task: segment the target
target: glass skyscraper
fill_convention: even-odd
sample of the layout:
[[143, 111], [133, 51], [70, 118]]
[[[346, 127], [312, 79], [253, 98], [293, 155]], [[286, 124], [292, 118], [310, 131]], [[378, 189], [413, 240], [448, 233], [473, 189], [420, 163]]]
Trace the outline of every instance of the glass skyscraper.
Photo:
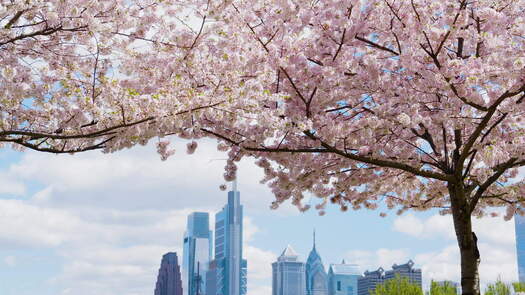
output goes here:
[[328, 272], [329, 290], [329, 295], [357, 295], [358, 289], [358, 280], [361, 276], [358, 266], [355, 264], [348, 264], [343, 260], [341, 264], [331, 264]]
[[385, 272], [385, 280], [394, 279], [397, 275], [408, 278], [411, 283], [417, 285], [422, 289], [422, 270], [414, 268], [414, 263], [411, 259], [406, 263], [401, 265], [393, 264], [392, 269]]
[[188, 216], [187, 223], [187, 229], [184, 236], [183, 271], [183, 284], [184, 294], [189, 295], [203, 295], [206, 291], [205, 285], [206, 281], [206, 273], [211, 259], [212, 251], [212, 234], [209, 228], [209, 214], [204, 212], [194, 212]]
[[328, 295], [328, 285], [327, 274], [323, 264], [321, 258], [316, 249], [315, 237], [315, 233], [314, 231], [313, 248], [308, 257], [306, 264], [306, 295]]
[[212, 281], [216, 281], [216, 288], [208, 288], [208, 290], [214, 289], [215, 294], [207, 294], [210, 295], [245, 295], [247, 292], [247, 261], [242, 257], [243, 233], [243, 207], [240, 203], [240, 194], [234, 185], [232, 191], [228, 192], [228, 202], [221, 211], [216, 214], [215, 219], [215, 258], [213, 263], [215, 270], [214, 277]]
[[299, 261], [297, 254], [289, 244], [275, 263], [272, 263], [272, 295], [305, 295], [306, 289], [305, 268], [305, 264]]
[[525, 216], [515, 215], [514, 220], [515, 218], [515, 230], [516, 242], [517, 256], [518, 276], [520, 282], [525, 282]]
[[375, 271], [365, 271], [364, 276], [358, 278], [358, 295], [368, 295], [372, 293], [376, 288], [378, 284], [381, 284], [385, 282], [384, 270], [381, 266]]

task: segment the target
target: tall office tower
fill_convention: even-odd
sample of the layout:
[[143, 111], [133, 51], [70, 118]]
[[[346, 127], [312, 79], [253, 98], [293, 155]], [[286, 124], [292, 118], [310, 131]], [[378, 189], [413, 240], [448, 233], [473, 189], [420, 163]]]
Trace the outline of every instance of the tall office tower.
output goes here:
[[209, 267], [206, 273], [206, 290], [205, 294], [208, 295], [217, 295], [217, 265], [215, 260], [212, 260], [209, 265]]
[[184, 290], [186, 295], [205, 295], [206, 273], [211, 259], [212, 249], [212, 234], [209, 228], [209, 214], [204, 212], [194, 212], [189, 215], [187, 221], [187, 229], [184, 237], [183, 276], [182, 274]]
[[415, 284], [422, 288], [422, 273], [421, 269], [414, 268], [414, 263], [411, 259], [406, 263], [401, 265], [393, 264], [392, 269], [385, 272], [385, 280], [394, 279], [398, 275], [403, 278], [407, 278], [413, 284]]
[[361, 276], [358, 265], [354, 264], [348, 264], [343, 260], [341, 264], [331, 264], [328, 273], [328, 287], [329, 295], [357, 295], [358, 287], [358, 280]]
[[328, 285], [327, 274], [323, 264], [321, 258], [316, 249], [315, 231], [314, 230], [313, 244], [313, 248], [310, 253], [307, 260], [306, 265], [306, 295], [328, 295]]
[[298, 260], [298, 255], [289, 244], [275, 263], [272, 263], [272, 295], [305, 295], [306, 290], [305, 265], [304, 263]]
[[232, 191], [228, 192], [228, 202], [221, 211], [216, 214], [215, 221], [215, 241], [216, 287], [216, 294], [221, 295], [244, 295], [247, 291], [247, 261], [242, 258], [243, 232], [243, 207], [240, 203], [240, 194], [236, 189], [235, 182]]
[[171, 252], [163, 255], [154, 294], [157, 295], [183, 295], [181, 275], [177, 255], [176, 253]]
[[358, 278], [358, 295], [368, 295], [375, 290], [377, 285], [383, 283], [385, 279], [384, 272], [383, 268], [379, 267], [376, 271], [369, 272], [371, 271], [366, 271], [362, 277]]
[[515, 218], [515, 229], [516, 243], [517, 255], [518, 277], [520, 282], [525, 282], [525, 216], [515, 215], [514, 220]]

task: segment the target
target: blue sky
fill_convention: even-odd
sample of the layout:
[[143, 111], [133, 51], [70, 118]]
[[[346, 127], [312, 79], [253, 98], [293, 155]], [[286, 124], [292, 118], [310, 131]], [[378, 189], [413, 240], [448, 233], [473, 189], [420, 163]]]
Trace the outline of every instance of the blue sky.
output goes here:
[[[152, 294], [161, 256], [166, 251], [180, 251], [186, 215], [193, 211], [217, 212], [226, 201], [226, 193], [217, 189], [222, 182], [223, 166], [225, 156], [216, 150], [214, 142], [205, 140], [194, 155], [186, 155], [183, 141], [175, 141], [176, 155], [162, 163], [152, 144], [111, 154], [92, 152], [73, 156], [41, 154], [29, 151], [21, 153], [6, 148], [0, 151], [0, 295], [109, 294]], [[360, 265], [362, 271], [375, 269], [380, 266], [388, 269], [394, 262], [403, 263], [410, 259], [423, 269], [424, 281], [446, 279], [459, 280], [458, 256], [449, 216], [442, 217], [433, 211], [396, 216], [394, 210], [385, 218], [378, 217], [380, 212], [366, 210], [341, 212], [335, 207], [329, 208], [325, 216], [319, 216], [314, 209], [302, 214], [288, 204], [276, 210], [268, 209], [273, 197], [267, 187], [259, 183], [263, 173], [249, 160], [242, 160], [239, 171], [239, 188], [245, 209], [245, 253], [249, 267], [249, 295], [271, 294], [271, 262], [290, 243], [304, 260], [311, 248], [313, 228], [317, 233], [317, 246], [326, 267], [343, 259]], [[516, 280], [513, 222], [504, 222], [500, 217], [474, 221], [478, 232], [482, 258], [482, 282], [493, 281], [499, 276], [505, 280]]]

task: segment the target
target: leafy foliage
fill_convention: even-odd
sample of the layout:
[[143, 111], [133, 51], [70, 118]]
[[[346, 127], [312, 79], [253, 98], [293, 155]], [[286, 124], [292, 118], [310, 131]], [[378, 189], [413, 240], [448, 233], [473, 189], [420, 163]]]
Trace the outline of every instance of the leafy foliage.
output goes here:
[[500, 280], [499, 280], [494, 283], [488, 285], [484, 294], [487, 295], [510, 295], [511, 293], [511, 287]]
[[457, 291], [458, 293], [457, 287], [450, 282], [446, 281], [442, 284], [437, 283], [439, 282], [432, 281], [429, 293], [429, 295], [457, 295]]
[[375, 290], [370, 292], [371, 295], [423, 295], [422, 289], [417, 285], [410, 282], [408, 278], [397, 275], [394, 279], [388, 280], [382, 284], [377, 285]]
[[525, 282], [514, 282], [516, 283], [512, 283], [513, 288], [515, 292], [525, 292]]

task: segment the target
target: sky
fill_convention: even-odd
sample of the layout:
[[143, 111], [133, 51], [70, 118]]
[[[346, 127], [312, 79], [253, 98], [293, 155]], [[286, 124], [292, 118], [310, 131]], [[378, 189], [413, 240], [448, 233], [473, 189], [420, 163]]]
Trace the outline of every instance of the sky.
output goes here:
[[[224, 153], [217, 151], [215, 142], [211, 140], [200, 141], [198, 150], [192, 155], [185, 154], [186, 141], [174, 140], [176, 154], [166, 161], [161, 161], [152, 142], [146, 146], [139, 146], [112, 154], [104, 154], [97, 151], [74, 155], [53, 155], [28, 151], [19, 152], [6, 148], [0, 149], [0, 295], [115, 295], [152, 295], [162, 255], [173, 250], [182, 255], [182, 240], [188, 214], [195, 211], [209, 212], [212, 219], [227, 201], [227, 193], [218, 189], [223, 181]], [[303, 214], [288, 203], [275, 210], [269, 209], [273, 197], [269, 188], [260, 183], [263, 173], [249, 158], [239, 164], [238, 187], [244, 207], [244, 255], [248, 262], [248, 295], [271, 295], [271, 264], [289, 243], [305, 262], [312, 245], [312, 231], [316, 230], [317, 246], [326, 268], [332, 263], [346, 262], [359, 264], [361, 271], [374, 270], [381, 266], [387, 270], [395, 263], [400, 264], [412, 259], [423, 272], [424, 285], [428, 285], [431, 279], [459, 281], [459, 255], [450, 216], [440, 216], [437, 211], [411, 212], [398, 216], [391, 210], [386, 218], [379, 217], [380, 211], [363, 210], [342, 212], [336, 207], [329, 207], [326, 215], [320, 217], [314, 209]], [[481, 278], [482, 285], [500, 278], [505, 281], [517, 281], [514, 222], [491, 217], [473, 221], [481, 254]], [[307, 201], [314, 205], [319, 202], [313, 198]]]

